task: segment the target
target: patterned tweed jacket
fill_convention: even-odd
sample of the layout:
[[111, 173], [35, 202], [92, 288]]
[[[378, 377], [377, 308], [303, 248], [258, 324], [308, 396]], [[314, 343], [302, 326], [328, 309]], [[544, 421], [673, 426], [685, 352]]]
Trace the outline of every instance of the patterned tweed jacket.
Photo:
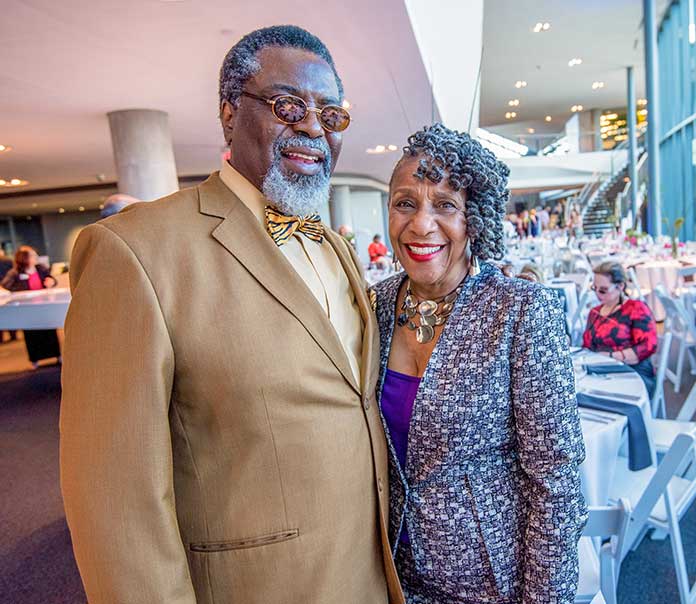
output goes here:
[[[395, 553], [402, 523], [408, 528], [416, 574], [427, 584], [437, 586], [438, 602], [444, 595], [449, 603], [570, 604], [574, 601], [578, 571], [577, 542], [586, 520], [586, 508], [580, 489], [578, 466], [585, 456], [574, 392], [574, 381], [558, 298], [548, 289], [528, 281], [505, 278], [496, 267], [482, 262], [480, 273], [466, 282], [431, 357], [416, 396], [409, 430], [406, 468], [402, 471], [390, 441], [391, 543]], [[392, 340], [397, 292], [406, 275], [400, 273], [377, 285], [377, 313], [381, 335], [381, 372], [377, 390], [380, 396]]]

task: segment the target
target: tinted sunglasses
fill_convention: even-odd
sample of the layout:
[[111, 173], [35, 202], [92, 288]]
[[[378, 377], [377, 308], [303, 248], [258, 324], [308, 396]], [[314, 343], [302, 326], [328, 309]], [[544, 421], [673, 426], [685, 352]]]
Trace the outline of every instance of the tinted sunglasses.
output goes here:
[[269, 104], [274, 115], [280, 122], [290, 125], [297, 124], [306, 118], [309, 112], [316, 113], [321, 124], [324, 129], [331, 132], [341, 132], [347, 129], [351, 121], [351, 117], [348, 111], [339, 105], [326, 105], [321, 108], [309, 107], [302, 98], [288, 94], [277, 95], [272, 98], [265, 98], [242, 90], [241, 95]]
[[591, 288], [592, 290], [601, 295], [605, 295], [606, 294], [610, 291], [613, 286], [607, 287], [598, 287], [592, 284]]

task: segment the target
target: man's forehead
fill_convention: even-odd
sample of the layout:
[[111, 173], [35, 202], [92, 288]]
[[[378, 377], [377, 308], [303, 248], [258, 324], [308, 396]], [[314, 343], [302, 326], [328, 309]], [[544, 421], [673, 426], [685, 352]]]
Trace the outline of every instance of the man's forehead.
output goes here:
[[310, 92], [338, 99], [338, 88], [335, 75], [330, 65], [323, 59], [312, 52], [297, 48], [279, 47], [267, 47], [258, 52], [257, 56], [261, 69], [250, 79], [259, 91], [275, 86], [290, 88], [294, 88], [299, 92]]

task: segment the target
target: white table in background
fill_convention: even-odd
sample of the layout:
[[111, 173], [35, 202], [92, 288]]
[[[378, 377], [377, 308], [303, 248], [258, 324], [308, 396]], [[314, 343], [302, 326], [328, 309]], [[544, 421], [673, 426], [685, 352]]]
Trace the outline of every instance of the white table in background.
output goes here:
[[636, 273], [641, 289], [650, 291], [646, 298], [656, 320], [662, 322], [665, 318], [665, 311], [652, 290], [659, 284], [664, 286], [669, 293], [677, 289], [679, 285], [679, 271], [684, 265], [676, 260], [660, 260], [658, 261], [649, 261], [635, 266]]
[[[586, 454], [585, 460], [580, 467], [581, 487], [587, 506], [607, 505], [617, 459], [625, 445], [625, 431], [627, 427], [627, 419], [625, 415], [579, 407], [579, 413]], [[618, 373], [604, 376], [590, 375], [581, 375], [576, 382], [577, 391], [599, 396], [601, 392], [607, 395], [620, 394], [637, 396], [638, 400], [617, 399], [624, 403], [634, 404], [641, 408], [648, 433], [650, 433], [651, 412], [647, 390], [640, 376], [634, 373]], [[599, 576], [599, 561], [597, 545], [590, 537], [584, 537], [579, 540], [578, 549], [580, 561], [581, 575]], [[587, 351], [573, 355], [575, 365], [619, 363], [603, 355]], [[655, 460], [653, 448], [652, 456]]]
[[[627, 424], [626, 416], [609, 412], [592, 410], [581, 407], [579, 410], [586, 449], [586, 459], [580, 468], [584, 494], [588, 505], [606, 505], [617, 456], [622, 452], [623, 434]], [[584, 375], [577, 380], [576, 387], [577, 391], [593, 396], [625, 395], [639, 397], [634, 400], [616, 398], [619, 402], [636, 405], [640, 409], [649, 434], [651, 430], [652, 418], [648, 394], [644, 383], [637, 373], [617, 373], [606, 375]], [[606, 356], [588, 351], [584, 351], [574, 356], [574, 364], [621, 364]], [[651, 456], [655, 461], [655, 453], [651, 442]]]
[[71, 296], [68, 288], [53, 288], [31, 291], [17, 292], [6, 294], [0, 292], [0, 330], [59, 329], [63, 327]]

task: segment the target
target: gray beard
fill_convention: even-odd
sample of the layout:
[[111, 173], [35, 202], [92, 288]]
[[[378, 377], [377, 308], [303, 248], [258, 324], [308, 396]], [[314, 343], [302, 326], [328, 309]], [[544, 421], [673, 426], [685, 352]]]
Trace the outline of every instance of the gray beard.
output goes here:
[[[300, 139], [287, 139], [275, 145], [275, 152], [273, 161], [262, 183], [262, 191], [267, 200], [279, 210], [285, 214], [302, 216], [314, 213], [328, 200], [330, 189], [330, 176], [331, 156], [327, 143], [322, 144], [306, 138]], [[307, 146], [319, 149], [326, 154], [321, 173], [312, 176], [294, 173], [284, 174], [280, 167], [282, 149], [293, 145], [302, 146]]]

